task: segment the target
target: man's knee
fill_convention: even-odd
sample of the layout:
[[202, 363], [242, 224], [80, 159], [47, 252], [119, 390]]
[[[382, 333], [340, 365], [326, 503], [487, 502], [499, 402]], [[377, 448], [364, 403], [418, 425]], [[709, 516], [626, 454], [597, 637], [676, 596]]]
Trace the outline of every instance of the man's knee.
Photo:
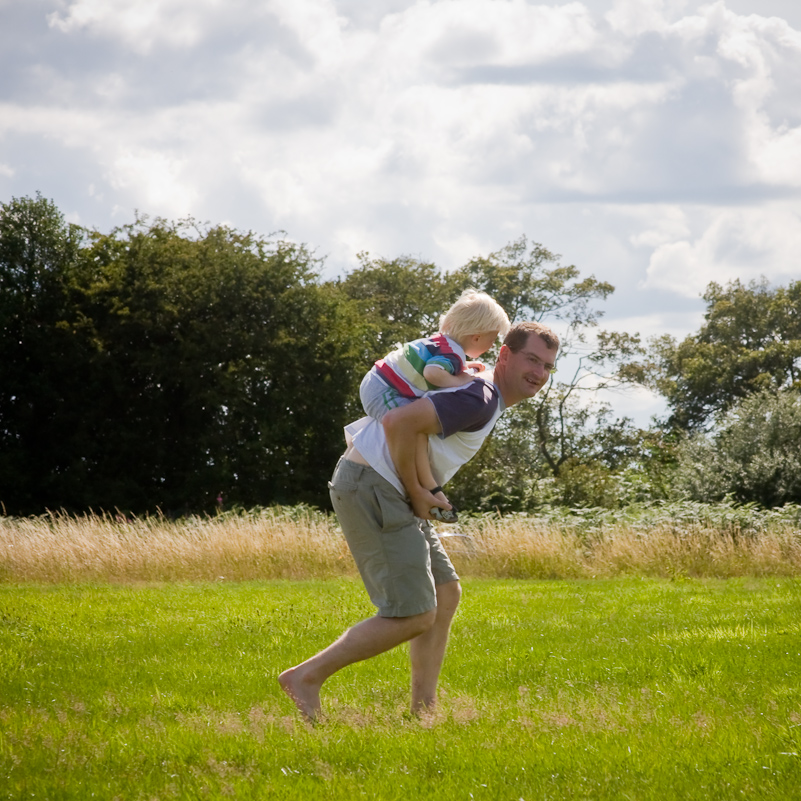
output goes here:
[[458, 606], [461, 596], [461, 587], [459, 581], [453, 581], [442, 584], [436, 586], [438, 608], [442, 611], [454, 612]]
[[413, 638], [425, 633], [431, 629], [436, 621], [437, 613], [436, 608], [426, 612], [406, 618], [404, 620], [409, 630], [409, 637]]

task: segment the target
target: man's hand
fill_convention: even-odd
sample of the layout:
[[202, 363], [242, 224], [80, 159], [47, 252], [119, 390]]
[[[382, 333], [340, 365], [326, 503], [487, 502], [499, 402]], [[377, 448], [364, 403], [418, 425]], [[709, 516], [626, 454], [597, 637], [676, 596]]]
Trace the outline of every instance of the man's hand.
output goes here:
[[436, 507], [449, 510], [453, 507], [447, 500], [442, 491], [433, 494], [429, 491], [421, 487], [419, 492], [410, 493], [410, 500], [415, 516], [426, 520], [430, 520], [434, 519], [430, 513], [431, 507]]

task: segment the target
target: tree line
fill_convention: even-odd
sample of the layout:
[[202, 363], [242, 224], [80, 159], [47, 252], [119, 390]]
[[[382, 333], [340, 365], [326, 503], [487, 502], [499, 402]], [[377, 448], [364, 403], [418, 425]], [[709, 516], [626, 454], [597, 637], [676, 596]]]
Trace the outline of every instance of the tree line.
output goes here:
[[[0, 204], [0, 502], [6, 515], [38, 514], [45, 510], [192, 513], [224, 507], [303, 503], [327, 508], [326, 482], [344, 445], [342, 427], [361, 413], [357, 386], [368, 367], [396, 344], [435, 331], [439, 316], [467, 286], [493, 295], [513, 320], [540, 319], [554, 326], [564, 341], [562, 369], [538, 398], [509, 410], [483, 448], [449, 488], [451, 497], [465, 509], [527, 512], [546, 504], [609, 506], [681, 496], [714, 501], [727, 496], [772, 507], [801, 499], [801, 281], [773, 289], [767, 282], [709, 284], [705, 325], [680, 343], [666, 336], [644, 344], [637, 334], [602, 330], [602, 304], [615, 287], [560, 261], [557, 255], [523, 237], [446, 274], [431, 263], [405, 256], [389, 259], [362, 253], [349, 273], [324, 281], [321, 262], [306, 245], [228, 227], [141, 217], [106, 234], [67, 223], [55, 204], [38, 194]], [[670, 415], [643, 430], [593, 398], [596, 388], [642, 384], [664, 394]]]

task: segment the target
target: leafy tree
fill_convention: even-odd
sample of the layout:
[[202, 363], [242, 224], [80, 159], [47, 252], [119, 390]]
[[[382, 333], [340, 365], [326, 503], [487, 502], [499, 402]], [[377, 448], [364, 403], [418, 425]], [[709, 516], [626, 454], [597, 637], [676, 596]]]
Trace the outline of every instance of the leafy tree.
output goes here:
[[[503, 305], [512, 320], [537, 320], [546, 322], [560, 334], [559, 370], [535, 399], [509, 409], [493, 434], [493, 443], [482, 450], [469, 470], [459, 472], [451, 491], [465, 505], [484, 507], [489, 503], [502, 510], [524, 510], [547, 500], [584, 505], [611, 503], [610, 491], [598, 492], [601, 483], [595, 473], [619, 471], [633, 456], [638, 436], [627, 419], [613, 419], [609, 405], [591, 402], [584, 397], [602, 388], [620, 387], [636, 378], [627, 365], [642, 352], [638, 335], [598, 330], [598, 323], [603, 313], [593, 304], [606, 299], [615, 288], [591, 276], [582, 278], [577, 268], [560, 264], [559, 256], [523, 237], [490, 256], [474, 259], [448, 278], [456, 290], [470, 285], [491, 294]], [[592, 489], [579, 487], [578, 477], [582, 474], [588, 477], [593, 470]], [[482, 488], [477, 496], [470, 490], [470, 482]]]
[[327, 503], [326, 481], [342, 447], [342, 426], [351, 416], [362, 370], [358, 363], [362, 324], [354, 302], [319, 280], [319, 264], [304, 247], [219, 227], [203, 229], [190, 221], [138, 220], [107, 235], [66, 226], [55, 205], [39, 198], [8, 203], [0, 216], [0, 322], [3, 332], [0, 391], [0, 498], [10, 513], [29, 513], [51, 508], [184, 512], [212, 509], [220, 492], [226, 504]]
[[682, 429], [695, 430], [710, 423], [715, 415], [726, 410], [736, 401], [762, 390], [801, 387], [801, 280], [784, 287], [771, 288], [765, 278], [745, 284], [735, 280], [724, 286], [711, 282], [703, 296], [707, 304], [704, 323], [698, 332], [678, 343], [669, 335], [652, 342], [650, 373], [652, 383], [667, 399], [671, 409], [670, 424]]
[[581, 342], [584, 328], [596, 325], [602, 313], [591, 306], [594, 301], [605, 298], [615, 290], [611, 284], [598, 281], [593, 275], [582, 279], [577, 268], [572, 265], [566, 266], [559, 263], [560, 256], [523, 236], [488, 256], [475, 258], [449, 276], [449, 284], [459, 291], [472, 287], [488, 293], [505, 309], [511, 321], [534, 320], [561, 321], [567, 324], [567, 329]]
[[[552, 473], [558, 476], [561, 464], [575, 455], [570, 445], [576, 438], [577, 427], [585, 429], [593, 416], [586, 405], [575, 398], [583, 392], [616, 387], [630, 382], [627, 363], [642, 351], [638, 335], [597, 330], [602, 312], [594, 307], [594, 302], [605, 300], [615, 289], [610, 283], [598, 281], [593, 275], [582, 279], [577, 267], [560, 265], [559, 256], [522, 237], [490, 256], [473, 260], [450, 280], [478, 287], [494, 296], [504, 306], [512, 321], [527, 319], [546, 322], [560, 334], [559, 371], [533, 402], [535, 413], [518, 411], [522, 415], [530, 418], [524, 426], [532, 426], [536, 429], [541, 455]], [[597, 405], [595, 419], [603, 425], [609, 421], [608, 406]]]
[[417, 260], [407, 256], [389, 260], [371, 257], [365, 253], [359, 253], [360, 266], [335, 283], [338, 290], [355, 303], [364, 322], [363, 336], [364, 370], [399, 344], [416, 339], [437, 331], [440, 316], [460, 294], [450, 285], [434, 264]]
[[92, 319], [98, 350], [96, 363], [110, 392], [98, 419], [104, 431], [96, 457], [96, 485], [102, 498], [119, 497], [131, 508], [195, 509], [210, 505], [220, 492], [227, 504], [325, 502], [325, 475], [341, 446], [341, 427], [359, 375], [352, 365], [355, 349], [354, 318], [340, 298], [318, 282], [318, 266], [304, 247], [281, 241], [270, 241], [221, 226], [198, 232], [190, 220], [175, 224], [142, 220], [106, 235], [95, 234], [83, 262], [88, 267], [85, 291], [87, 317]]
[[763, 390], [736, 401], [720, 418], [713, 434], [697, 433], [687, 438], [678, 450], [679, 466], [676, 482], [678, 488], [692, 499], [707, 502], [717, 502], [728, 496], [741, 503], [757, 503], [765, 507], [775, 507], [790, 503], [801, 503], [801, 393], [794, 390]]
[[638, 337], [599, 331], [590, 336], [602, 314], [593, 304], [611, 294], [614, 287], [591, 276], [582, 278], [576, 267], [559, 264], [559, 257], [523, 236], [495, 253], [469, 261], [463, 268], [444, 275], [432, 264], [405, 257], [389, 261], [360, 254], [360, 266], [335, 284], [347, 297], [357, 303], [365, 322], [364, 370], [398, 343], [417, 338], [436, 330], [439, 317], [466, 287], [487, 292], [503, 306], [512, 320], [526, 319], [545, 320], [558, 329], [563, 342], [562, 359], [573, 366], [564, 383], [555, 382], [536, 400], [509, 410], [480, 454], [460, 472], [448, 489], [456, 502], [470, 508], [500, 508], [506, 511], [528, 509], [542, 497], [541, 478], [557, 476], [568, 459], [576, 463], [593, 463], [601, 453], [609, 464], [617, 464], [615, 455], [633, 439], [628, 421], [612, 421], [608, 408], [578, 400], [584, 388], [618, 385], [626, 379], [622, 371], [610, 372], [607, 366], [640, 351]]
[[478, 456], [458, 473], [448, 489], [455, 503], [467, 509], [495, 509], [501, 512], [529, 511], [543, 504], [615, 507], [630, 499], [632, 482], [637, 481], [642, 491], [647, 485], [650, 496], [654, 478], [649, 473], [651, 458], [646, 441], [646, 432], [639, 431], [625, 418], [614, 418], [608, 404], [571, 405], [561, 410], [559, 437], [565, 449], [556, 464], [547, 461], [554, 456], [542, 442], [541, 431], [549, 432], [556, 424], [549, 416], [553, 410], [550, 404], [537, 402], [536, 398], [509, 409]]
[[87, 343], [75, 334], [69, 287], [82, 239], [82, 230], [65, 222], [63, 216], [52, 202], [37, 194], [36, 198], [15, 198], [0, 206], [0, 499], [9, 511], [29, 510], [62, 479], [81, 426], [82, 370], [85, 359]]

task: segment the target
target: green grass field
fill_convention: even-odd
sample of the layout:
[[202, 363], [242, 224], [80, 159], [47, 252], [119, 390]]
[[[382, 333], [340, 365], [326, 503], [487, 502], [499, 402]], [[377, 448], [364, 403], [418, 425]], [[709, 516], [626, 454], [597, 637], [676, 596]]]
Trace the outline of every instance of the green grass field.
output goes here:
[[342, 578], [328, 581], [101, 585], [0, 585], [0, 798], [73, 799], [465, 799], [798, 799], [801, 795], [801, 581], [793, 578], [708, 580], [618, 579], [586, 581], [468, 580], [443, 673], [440, 709], [422, 720], [406, 715], [409, 676], [405, 648], [342, 671], [324, 687], [325, 722], [313, 727], [300, 721], [274, 679], [279, 670], [307, 657], [372, 610], [357, 579]]

